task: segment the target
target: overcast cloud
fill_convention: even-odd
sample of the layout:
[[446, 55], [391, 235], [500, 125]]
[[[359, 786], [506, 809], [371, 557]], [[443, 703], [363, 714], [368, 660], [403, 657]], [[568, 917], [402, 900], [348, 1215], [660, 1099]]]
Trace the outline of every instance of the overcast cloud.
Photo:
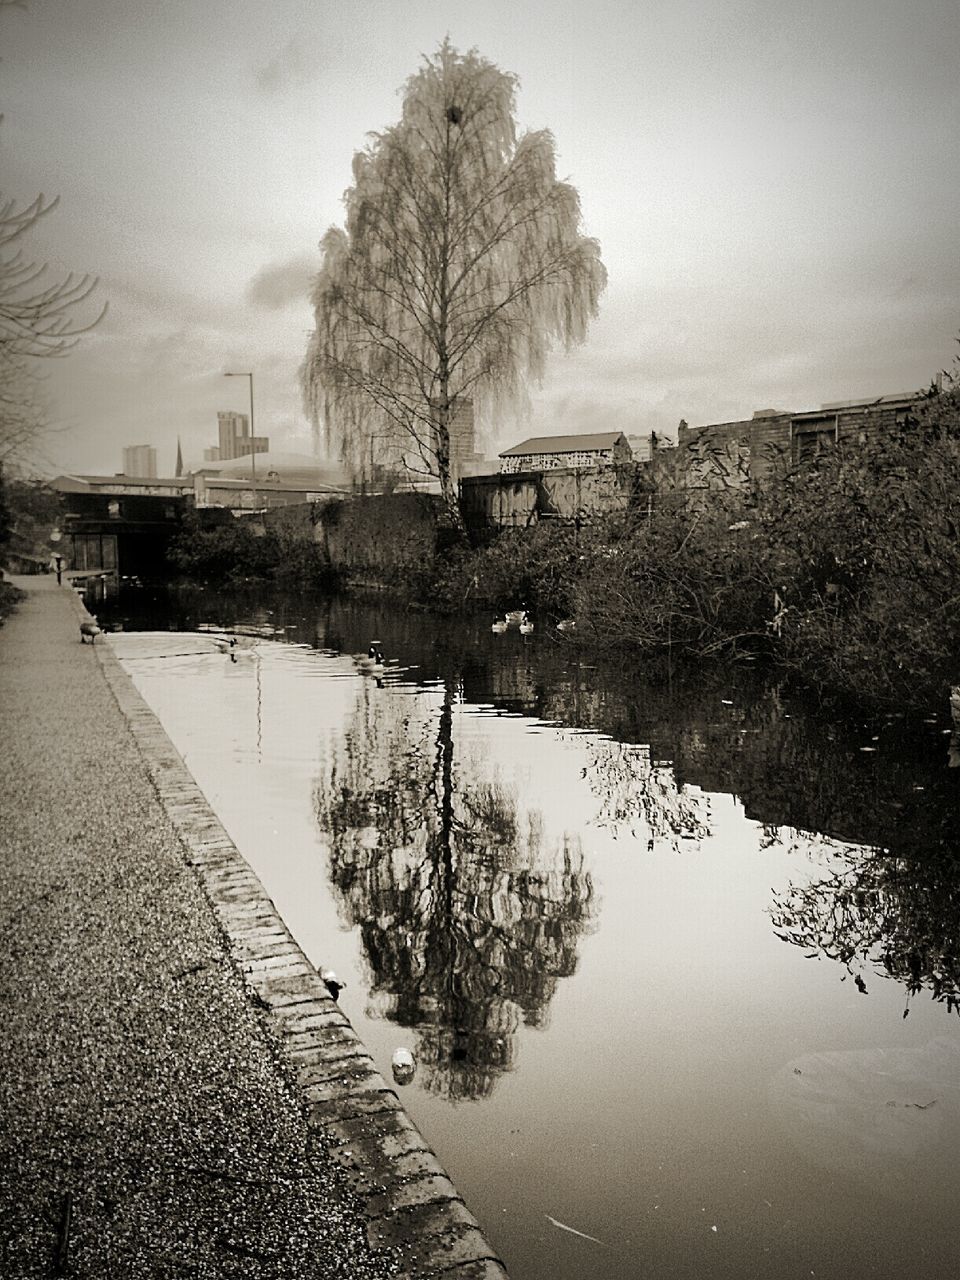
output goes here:
[[52, 467], [83, 472], [117, 471], [126, 444], [154, 443], [161, 469], [171, 469], [179, 436], [189, 462], [215, 439], [217, 409], [246, 407], [246, 383], [222, 378], [228, 368], [256, 371], [257, 426], [285, 450], [310, 447], [295, 378], [312, 319], [307, 295], [322, 233], [341, 218], [353, 153], [398, 115], [402, 84], [447, 33], [461, 50], [472, 46], [520, 78], [521, 126], [554, 131], [560, 172], [578, 187], [587, 231], [600, 239], [610, 284], [585, 346], [552, 358], [543, 388], [531, 388], [531, 421], [490, 423], [486, 444], [492, 453], [531, 432], [607, 429], [674, 431], [681, 416], [691, 423], [736, 419], [764, 406], [805, 409], [827, 401], [919, 388], [952, 359], [960, 321], [960, 259], [956, 244], [960, 101], [956, 68], [960, 15], [956, 0], [636, 0], [600, 0], [590, 8], [570, 0], [362, 0], [346, 5], [325, 0], [29, 0], [28, 8], [0, 10], [0, 158], [3, 194], [29, 200], [40, 190], [63, 197], [28, 248], [53, 269], [96, 273], [111, 311], [99, 330], [48, 374], [60, 432], [49, 443]]
[[301, 303], [309, 296], [311, 284], [319, 265], [319, 253], [310, 255], [299, 254], [282, 262], [265, 266], [254, 276], [248, 287], [246, 296], [252, 304], [270, 310], [279, 310], [295, 302]]

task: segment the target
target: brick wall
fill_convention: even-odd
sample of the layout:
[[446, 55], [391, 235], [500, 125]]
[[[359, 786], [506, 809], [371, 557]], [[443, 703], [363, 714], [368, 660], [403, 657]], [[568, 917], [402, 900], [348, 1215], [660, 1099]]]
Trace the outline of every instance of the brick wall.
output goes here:
[[772, 478], [785, 466], [812, 456], [822, 447], [829, 447], [838, 441], [849, 444], [863, 443], [878, 433], [893, 433], [904, 420], [916, 400], [914, 396], [888, 397], [885, 401], [834, 406], [802, 413], [776, 413], [760, 414], [748, 420], [691, 428], [684, 423], [680, 425], [678, 446], [686, 476], [686, 487], [694, 489], [729, 489]]
[[397, 494], [363, 497], [321, 505], [318, 513], [322, 539], [330, 565], [335, 570], [350, 573], [369, 571], [375, 574], [394, 570], [422, 568], [433, 560], [437, 546], [440, 511], [439, 499], [419, 494]]
[[369, 572], [374, 575], [395, 570], [421, 567], [433, 560], [442, 523], [439, 500], [428, 495], [396, 494], [366, 496], [276, 509], [264, 513], [263, 520], [266, 528], [295, 540], [315, 543], [321, 548], [326, 562], [333, 570], [347, 574]]
[[628, 507], [639, 488], [649, 488], [648, 469], [641, 464], [627, 463], [621, 466], [551, 468], [544, 472], [533, 471], [463, 478], [460, 490], [465, 519], [470, 530], [476, 532], [492, 528], [527, 527], [542, 518], [583, 519]]

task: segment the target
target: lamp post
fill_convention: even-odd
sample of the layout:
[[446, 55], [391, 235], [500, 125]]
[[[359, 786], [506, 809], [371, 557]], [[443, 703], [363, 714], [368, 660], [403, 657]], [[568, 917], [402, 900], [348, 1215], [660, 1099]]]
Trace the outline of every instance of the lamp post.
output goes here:
[[254, 508], [256, 508], [257, 501], [256, 488], [256, 452], [254, 422], [253, 372], [227, 372], [223, 375], [230, 377], [235, 376], [249, 378], [250, 413], [251, 458], [253, 497]]

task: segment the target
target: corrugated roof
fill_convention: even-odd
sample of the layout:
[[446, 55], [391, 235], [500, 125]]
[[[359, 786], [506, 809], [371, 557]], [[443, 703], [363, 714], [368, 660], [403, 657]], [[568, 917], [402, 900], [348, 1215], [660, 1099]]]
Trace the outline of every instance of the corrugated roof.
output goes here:
[[863, 399], [827, 402], [820, 406], [822, 411], [834, 411], [840, 409], [868, 407], [893, 404], [906, 404], [918, 399], [923, 393], [916, 391], [897, 394], [889, 394]]
[[499, 457], [521, 456], [550, 453], [565, 453], [611, 449], [620, 438], [627, 439], [621, 431], [612, 432], [531, 438], [500, 453]]

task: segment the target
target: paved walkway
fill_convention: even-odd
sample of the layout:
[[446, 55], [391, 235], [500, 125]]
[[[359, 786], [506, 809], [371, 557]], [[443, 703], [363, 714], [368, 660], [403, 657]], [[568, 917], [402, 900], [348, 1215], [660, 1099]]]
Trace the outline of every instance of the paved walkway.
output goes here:
[[94, 1280], [173, 1277], [328, 1278], [375, 1280], [389, 1276], [493, 1277], [505, 1275], [434, 1158], [408, 1121], [206, 806], [165, 736], [106, 647], [79, 644], [80, 602], [51, 578], [14, 579], [29, 595], [0, 629], [0, 716], [4, 745], [0, 778], [0, 1273], [8, 1280], [62, 1274]]

